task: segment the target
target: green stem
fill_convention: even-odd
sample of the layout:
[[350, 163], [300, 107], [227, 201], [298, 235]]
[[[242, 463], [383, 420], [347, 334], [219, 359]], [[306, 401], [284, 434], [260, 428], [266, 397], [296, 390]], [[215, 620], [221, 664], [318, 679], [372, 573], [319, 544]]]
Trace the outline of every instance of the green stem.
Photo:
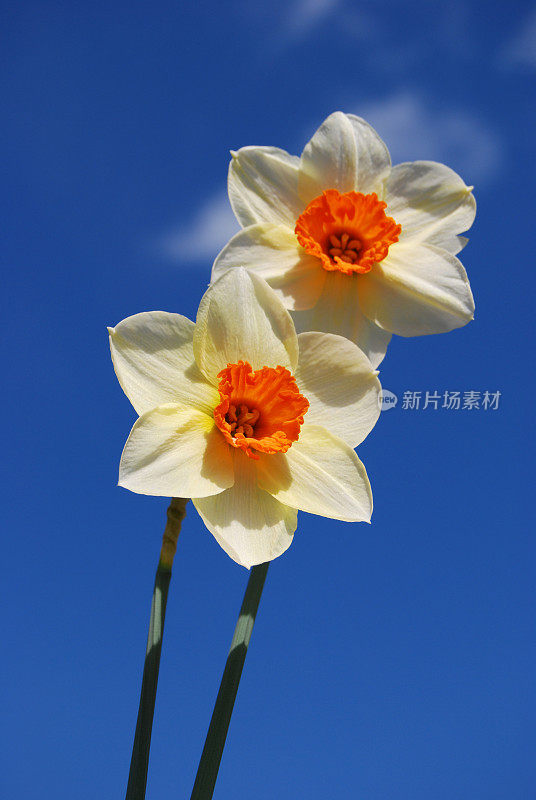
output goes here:
[[267, 562], [252, 568], [222, 678], [193, 789], [191, 800], [208, 800], [212, 798], [234, 704], [251, 635], [269, 564]]
[[157, 687], [167, 599], [171, 576], [172, 565], [182, 521], [185, 515], [186, 498], [173, 498], [167, 512], [167, 522], [163, 537], [161, 553], [156, 575], [152, 599], [149, 629], [137, 721], [126, 796], [126, 800], [144, 800], [146, 788], [151, 737]]

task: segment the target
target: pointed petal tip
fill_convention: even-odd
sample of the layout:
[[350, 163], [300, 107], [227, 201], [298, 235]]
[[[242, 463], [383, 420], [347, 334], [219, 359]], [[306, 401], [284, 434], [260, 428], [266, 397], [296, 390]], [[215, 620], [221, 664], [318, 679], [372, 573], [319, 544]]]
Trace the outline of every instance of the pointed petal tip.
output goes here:
[[373, 512], [372, 503], [372, 497], [371, 499], [371, 506], [370, 513], [368, 517], [364, 517], [360, 520], [359, 521], [369, 525], [373, 524], [372, 523], [372, 516]]

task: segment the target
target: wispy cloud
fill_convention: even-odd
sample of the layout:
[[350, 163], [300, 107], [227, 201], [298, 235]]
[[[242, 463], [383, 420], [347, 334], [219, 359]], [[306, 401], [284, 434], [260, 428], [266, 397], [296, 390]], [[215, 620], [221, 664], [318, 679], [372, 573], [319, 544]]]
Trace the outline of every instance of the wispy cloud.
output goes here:
[[287, 12], [282, 18], [282, 27], [280, 31], [280, 35], [283, 41], [288, 43], [303, 39], [313, 30], [317, 27], [342, 4], [342, 0], [296, 0], [290, 4]]
[[536, 9], [533, 9], [520, 27], [511, 39], [507, 41], [504, 47], [500, 53], [500, 60], [503, 65], [510, 66], [534, 69], [536, 68]]
[[249, 16], [254, 26], [262, 31], [262, 42], [261, 49], [268, 49], [273, 54], [274, 49], [280, 52], [303, 42], [323, 26], [328, 26], [332, 24], [337, 28], [338, 13], [345, 5], [346, 0], [269, 0], [263, 3], [253, 3], [243, 0], [243, 13]]
[[[281, 49], [300, 44], [322, 28], [329, 29], [341, 45], [344, 40], [349, 47], [354, 42], [365, 43], [368, 49], [373, 47], [377, 68], [390, 70], [395, 66], [404, 71], [410, 66], [432, 55], [437, 55], [438, 46], [444, 55], [458, 59], [467, 57], [474, 48], [474, 27], [471, 23], [471, 12], [464, 0], [452, 0], [447, 4], [424, 12], [430, 5], [423, 0], [421, 9], [412, 9], [398, 0], [386, 0], [381, 4], [366, 0], [356, 3], [351, 0], [269, 0], [261, 4], [252, 4], [243, 0], [246, 11], [255, 19], [257, 25], [261, 19], [271, 46]], [[428, 19], [434, 30], [433, 38], [423, 38], [421, 25], [415, 24], [400, 37], [398, 21], [404, 24], [408, 19], [418, 21]]]
[[409, 160], [430, 160], [443, 161], [456, 170], [470, 183], [491, 178], [499, 169], [502, 157], [501, 143], [495, 133], [489, 130], [481, 120], [465, 108], [435, 109], [418, 94], [404, 92], [390, 97], [383, 101], [366, 104], [350, 109], [367, 120], [375, 127], [390, 149], [393, 163]]
[[163, 236], [159, 243], [160, 252], [165, 258], [175, 260], [181, 263], [209, 261], [211, 265], [216, 256], [229, 239], [233, 235], [239, 230], [239, 225], [235, 218], [229, 203], [227, 192], [223, 190], [210, 196], [192, 216], [188, 222]]

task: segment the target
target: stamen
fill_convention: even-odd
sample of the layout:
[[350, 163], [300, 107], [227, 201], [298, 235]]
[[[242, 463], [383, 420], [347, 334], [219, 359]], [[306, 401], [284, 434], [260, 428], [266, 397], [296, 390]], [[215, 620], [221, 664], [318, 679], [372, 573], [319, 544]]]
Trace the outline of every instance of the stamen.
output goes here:
[[362, 248], [362, 244], [357, 238], [351, 238], [349, 233], [345, 231], [340, 235], [340, 239], [336, 236], [332, 234], [328, 237], [331, 244], [337, 243], [336, 245], [328, 249], [328, 253], [334, 263], [336, 257], [348, 264], [355, 264], [358, 258], [358, 253]]
[[224, 416], [229, 425], [230, 431], [233, 435], [233, 438], [240, 434], [247, 437], [254, 437], [254, 426], [258, 421], [261, 413], [256, 409], [249, 410], [248, 406], [243, 403], [239, 405], [238, 416], [235, 405], [230, 404], [227, 414]]
[[245, 419], [249, 424], [250, 426], [254, 426], [259, 419], [260, 415], [260, 413], [258, 410], [254, 409], [247, 414]]

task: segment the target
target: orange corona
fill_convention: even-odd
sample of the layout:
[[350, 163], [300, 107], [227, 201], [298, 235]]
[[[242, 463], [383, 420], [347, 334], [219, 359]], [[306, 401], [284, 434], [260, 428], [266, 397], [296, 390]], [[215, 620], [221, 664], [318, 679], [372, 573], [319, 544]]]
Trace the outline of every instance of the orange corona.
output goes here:
[[235, 364], [230, 364], [218, 374], [221, 401], [214, 411], [214, 420], [230, 445], [242, 449], [250, 458], [258, 459], [259, 455], [255, 451], [270, 454], [287, 451], [294, 441], [298, 439], [303, 417], [309, 406], [309, 402], [299, 391], [294, 378], [288, 370], [281, 366], [267, 367], [254, 371], [248, 362], [239, 361]]
[[340, 271], [346, 274], [369, 272], [374, 263], [378, 263], [385, 258], [391, 245], [398, 241], [401, 228], [393, 219], [385, 214], [386, 203], [378, 199], [376, 193], [364, 194], [354, 191], [341, 194], [336, 189], [329, 189], [311, 201], [297, 220], [295, 231], [299, 244], [310, 254], [319, 258], [327, 271]]

